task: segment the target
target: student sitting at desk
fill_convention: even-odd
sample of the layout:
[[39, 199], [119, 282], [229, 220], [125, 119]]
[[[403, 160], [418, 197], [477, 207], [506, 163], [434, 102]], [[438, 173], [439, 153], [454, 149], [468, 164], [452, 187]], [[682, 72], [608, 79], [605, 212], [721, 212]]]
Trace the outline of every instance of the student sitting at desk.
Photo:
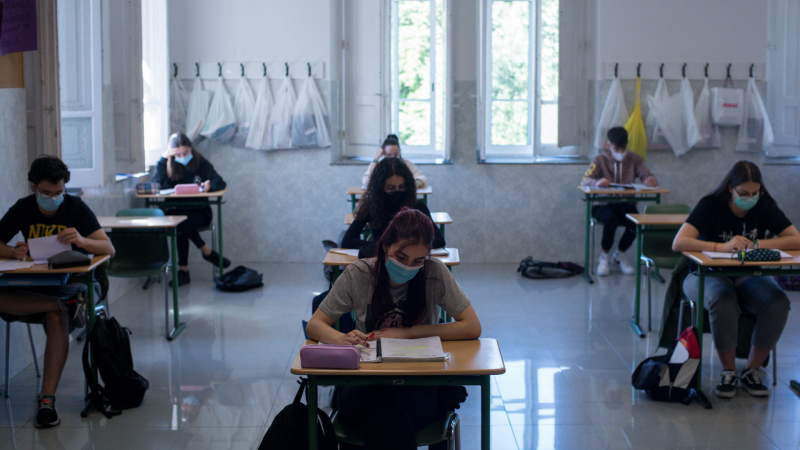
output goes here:
[[[425, 203], [416, 197], [416, 188], [412, 173], [401, 158], [391, 157], [386, 157], [376, 164], [374, 174], [354, 213], [354, 220], [343, 237], [341, 248], [360, 249], [359, 257], [371, 257], [375, 255], [376, 243], [380, 238], [384, 229], [398, 211], [403, 207], [413, 208], [423, 212], [430, 220], [430, 213]], [[445, 241], [438, 227], [435, 227], [435, 235], [433, 239], [433, 248], [441, 248], [445, 246]], [[373, 242], [362, 240], [360, 234], [368, 223], [371, 230]]]
[[[65, 185], [70, 179], [70, 173], [66, 165], [58, 158], [51, 156], [41, 156], [32, 162], [28, 177], [33, 194], [18, 200], [0, 220], [0, 257], [23, 260], [28, 252], [27, 240], [56, 235], [59, 242], [72, 245], [72, 249], [86, 254], [109, 255], [113, 257], [115, 250], [92, 211], [81, 199], [65, 194]], [[0, 291], [0, 316], [31, 316], [31, 320], [41, 320], [46, 332], [46, 341], [41, 392], [37, 397], [38, 407], [35, 424], [39, 428], [51, 428], [61, 423], [55, 408], [55, 393], [68, 356], [69, 344], [69, 334], [74, 327], [84, 327], [87, 320], [86, 301], [86, 289], [84, 285], [71, 285], [63, 287], [29, 287], [23, 292], [6, 289]], [[18, 233], [22, 234], [26, 242], [17, 242], [13, 248], [6, 244]], [[95, 288], [99, 299], [99, 284], [95, 282]]]
[[[379, 241], [377, 257], [359, 260], [347, 267], [306, 326], [309, 338], [328, 344], [354, 345], [381, 338], [414, 338], [438, 336], [443, 340], [458, 340], [477, 339], [481, 333], [480, 322], [468, 298], [442, 262], [430, 256], [435, 228], [429, 218], [420, 211], [403, 209], [391, 220]], [[439, 387], [419, 386], [342, 386], [336, 391], [334, 405], [342, 420], [361, 430], [366, 449], [416, 449], [415, 433], [463, 401], [464, 393], [459, 400], [446, 401], [455, 391]], [[355, 311], [356, 329], [345, 335], [332, 327], [337, 318], [351, 311]], [[455, 323], [439, 324], [439, 307], [455, 318]]]
[[[715, 190], [701, 199], [677, 234], [672, 247], [675, 252], [694, 251], [732, 252], [754, 248], [793, 250], [800, 249], [800, 235], [765, 188], [759, 167], [748, 161], [738, 161]], [[762, 382], [758, 369], [764, 362], [782, 334], [790, 308], [789, 299], [772, 276], [747, 276], [743, 277], [704, 277], [704, 299], [708, 310], [712, 336], [723, 369], [720, 381], [714, 392], [719, 397], [730, 398], [735, 395], [738, 382], [735, 364], [739, 315], [743, 308], [757, 316], [746, 367], [741, 374], [742, 385], [753, 396], [769, 396], [769, 390]], [[683, 290], [690, 299], [697, 299], [698, 277], [690, 273], [684, 281]], [[690, 262], [690, 272], [696, 271], [696, 265]], [[768, 232], [778, 237], [765, 240]]]
[[[188, 137], [182, 133], [176, 133], [169, 137], [168, 149], [157, 163], [156, 170], [151, 180], [160, 184], [163, 189], [172, 188], [180, 184], [200, 184], [206, 193], [225, 189], [226, 184], [214, 169], [213, 165], [194, 149]], [[178, 225], [178, 285], [182, 286], [191, 282], [188, 268], [189, 239], [201, 250], [204, 259], [214, 265], [218, 264], [219, 255], [205, 244], [199, 233], [198, 229], [210, 226], [213, 216], [210, 205], [202, 206], [170, 207], [165, 209], [165, 215], [184, 215], [188, 217], [185, 221]], [[224, 268], [229, 267], [231, 263], [228, 259], [223, 258]], [[199, 198], [191, 200], [195, 202], [208, 200]]]
[[396, 157], [400, 159], [406, 164], [413, 175], [416, 187], [419, 189], [427, 187], [427, 179], [415, 165], [410, 161], [403, 159], [400, 153], [400, 149], [398, 137], [393, 134], [389, 134], [377, 151], [374, 159], [362, 177], [362, 188], [366, 189], [369, 184], [369, 180], [378, 162], [387, 157]]
[[[637, 177], [648, 186], [654, 187], [658, 185], [657, 180], [650, 172], [639, 155], [627, 151], [628, 135], [626, 130], [621, 127], [614, 127], [608, 130], [607, 137], [611, 148], [602, 151], [594, 158], [582, 181], [582, 185], [600, 188], [609, 187], [611, 183], [620, 184], [632, 184]], [[605, 204], [595, 203], [592, 208], [592, 215], [604, 225], [601, 243], [602, 253], [599, 260], [597, 271], [598, 276], [609, 276], [609, 258], [618, 265], [624, 274], [631, 275], [635, 273], [635, 268], [624, 259], [624, 253], [634, 241], [636, 236], [635, 226], [625, 215], [638, 212], [635, 202], [614, 202]], [[616, 230], [619, 225], [625, 226], [625, 231], [619, 242], [618, 249], [613, 256], [608, 255], [614, 243]]]

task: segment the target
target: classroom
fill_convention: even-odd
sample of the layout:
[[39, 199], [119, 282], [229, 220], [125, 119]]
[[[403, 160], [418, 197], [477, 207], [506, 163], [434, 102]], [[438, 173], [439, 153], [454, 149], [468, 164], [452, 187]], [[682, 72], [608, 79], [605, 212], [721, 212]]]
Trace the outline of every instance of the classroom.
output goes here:
[[800, 0], [291, 0], [0, 0], [0, 335], [6, 332], [1, 385], [0, 450], [13, 449], [487, 449], [800, 449], [800, 126]]

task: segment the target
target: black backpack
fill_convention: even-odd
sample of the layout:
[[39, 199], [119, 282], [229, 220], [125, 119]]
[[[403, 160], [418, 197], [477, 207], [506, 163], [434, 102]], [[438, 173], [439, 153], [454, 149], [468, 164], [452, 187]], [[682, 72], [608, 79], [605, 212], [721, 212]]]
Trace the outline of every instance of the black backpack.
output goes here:
[[219, 277], [215, 277], [214, 280], [217, 289], [226, 292], [241, 292], [256, 288], [263, 287], [263, 275], [258, 273], [254, 270], [243, 266], [238, 266]]
[[[308, 435], [308, 407], [300, 401], [308, 385], [308, 379], [301, 378], [298, 382], [300, 387], [292, 404], [285, 407], [274, 419], [257, 450], [305, 450], [309, 448]], [[319, 450], [337, 450], [338, 446], [335, 436], [334, 428], [330, 419], [324, 411], [317, 408], [317, 437]]]
[[[85, 377], [89, 388], [89, 401], [108, 418], [121, 414], [121, 410], [137, 407], [141, 404], [146, 391], [149, 387], [149, 382], [134, 370], [129, 337], [130, 330], [120, 325], [115, 318], [107, 318], [102, 314], [96, 316], [94, 330], [87, 336], [82, 355], [82, 360]], [[90, 345], [94, 350], [95, 360], [99, 374], [105, 384], [104, 386], [92, 379], [89, 358]]]
[[522, 276], [533, 279], [560, 278], [570, 277], [574, 275], [583, 273], [584, 269], [582, 266], [571, 262], [552, 262], [538, 261], [529, 256], [525, 259], [521, 261], [520, 265], [517, 270]]
[[[689, 358], [684, 363], [669, 363], [676, 347], [680, 342], [679, 338], [672, 342], [665, 355], [650, 357], [642, 361], [632, 374], [632, 384], [634, 388], [643, 390], [655, 401], [679, 402], [689, 405], [696, 396], [703, 395], [692, 388], [696, 385], [697, 370], [701, 360]], [[692, 327], [687, 329], [682, 336], [691, 330], [696, 341], [697, 330]], [[706, 400], [705, 404], [709, 404]]]

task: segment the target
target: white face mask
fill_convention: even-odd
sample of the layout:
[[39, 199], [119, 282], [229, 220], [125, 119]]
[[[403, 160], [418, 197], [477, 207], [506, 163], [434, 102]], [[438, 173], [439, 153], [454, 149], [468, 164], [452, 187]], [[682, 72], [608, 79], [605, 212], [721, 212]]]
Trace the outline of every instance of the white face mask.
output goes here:
[[622, 162], [625, 157], [627, 154], [627, 150], [621, 153], [611, 151], [612, 155], [616, 161], [621, 162]]

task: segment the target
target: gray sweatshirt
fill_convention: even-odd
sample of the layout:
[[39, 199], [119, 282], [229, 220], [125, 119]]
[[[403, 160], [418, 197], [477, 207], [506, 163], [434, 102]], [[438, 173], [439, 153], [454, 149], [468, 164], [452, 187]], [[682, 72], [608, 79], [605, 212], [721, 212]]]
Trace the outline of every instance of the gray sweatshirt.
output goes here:
[[[611, 183], [622, 184], [630, 184], [635, 182], [638, 177], [642, 182], [651, 177], [655, 178], [645, 165], [641, 157], [629, 150], [621, 163], [614, 158], [610, 149], [605, 149], [594, 158], [590, 166], [584, 176], [581, 185], [586, 186], [596, 187], [599, 180], [603, 178], [608, 179]], [[601, 205], [601, 203], [595, 203], [595, 205]]]

